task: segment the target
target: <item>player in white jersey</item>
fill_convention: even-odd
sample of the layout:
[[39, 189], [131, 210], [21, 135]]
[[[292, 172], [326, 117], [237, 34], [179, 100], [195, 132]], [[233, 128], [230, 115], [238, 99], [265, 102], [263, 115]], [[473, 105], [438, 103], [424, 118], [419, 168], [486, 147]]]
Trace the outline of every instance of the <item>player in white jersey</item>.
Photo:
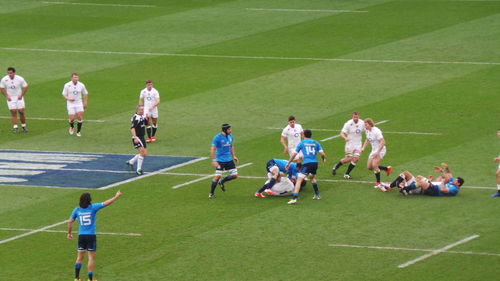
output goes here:
[[363, 152], [369, 141], [372, 147], [372, 150], [368, 158], [367, 167], [370, 170], [374, 172], [376, 179], [376, 183], [374, 187], [378, 188], [382, 190], [383, 187], [380, 182], [380, 170], [384, 170], [386, 173], [386, 175], [389, 175], [392, 169], [391, 165], [386, 167], [379, 165], [386, 153], [386, 147], [384, 138], [380, 129], [374, 126], [374, 121], [369, 118], [364, 120], [366, 139], [361, 150]]
[[348, 120], [344, 125], [340, 133], [340, 137], [345, 140], [345, 156], [336, 164], [332, 170], [332, 174], [336, 176], [336, 170], [341, 166], [346, 163], [351, 162], [350, 163], [344, 175], [344, 178], [351, 179], [350, 173], [355, 167], [359, 159], [361, 153], [362, 143], [362, 133], [364, 130], [364, 124], [363, 120], [359, 119], [359, 114], [356, 112], [352, 112], [352, 119]]
[[157, 107], [160, 103], [160, 96], [158, 91], [153, 87], [153, 82], [150, 80], [146, 80], [146, 88], [141, 91], [140, 96], [139, 105], [144, 105], [144, 113], [148, 121], [148, 126], [146, 129], [148, 137], [149, 138], [145, 141], [149, 143], [156, 140], [155, 136], [157, 129], [158, 111]]
[[[500, 156], [497, 157], [492, 160], [496, 163], [499, 163], [496, 173], [496, 174], [497, 192], [491, 195], [493, 197], [500, 197]], [[500, 129], [498, 129], [497, 132], [497, 137], [500, 138]]]
[[8, 108], [11, 114], [11, 119], [13, 127], [13, 132], [16, 133], [18, 132], [17, 118], [17, 113], [19, 113], [19, 118], [21, 122], [23, 132], [27, 132], [25, 114], [25, 107], [24, 96], [28, 89], [28, 85], [24, 78], [20, 76], [15, 74], [16, 70], [12, 67], [9, 67], [7, 70], [8, 75], [4, 76], [0, 82], [0, 91], [5, 97], [7, 101]]
[[[301, 141], [304, 137], [304, 134], [302, 126], [296, 122], [294, 116], [289, 116], [288, 121], [288, 125], [284, 128], [282, 132], [280, 141], [284, 149], [284, 154], [288, 154], [290, 155], [294, 152], [296, 147]], [[299, 153], [294, 159], [294, 162], [299, 162], [303, 158], [303, 154]], [[288, 143], [284, 140], [287, 139]]]
[[65, 84], [62, 93], [63, 97], [67, 100], [67, 108], [69, 119], [69, 126], [70, 124], [69, 132], [70, 136], [74, 134], [74, 122], [76, 116], [77, 122], [77, 136], [80, 137], [81, 135], [81, 130], [83, 122], [83, 116], [84, 108], [87, 108], [88, 96], [88, 92], [84, 84], [79, 81], [79, 77], [77, 73], [72, 73], [71, 77], [71, 81]]

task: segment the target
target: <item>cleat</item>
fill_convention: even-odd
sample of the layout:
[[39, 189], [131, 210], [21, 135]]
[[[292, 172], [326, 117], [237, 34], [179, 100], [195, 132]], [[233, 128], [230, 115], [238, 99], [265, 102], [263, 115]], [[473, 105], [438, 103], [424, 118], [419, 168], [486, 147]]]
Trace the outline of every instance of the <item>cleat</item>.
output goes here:
[[292, 199], [286, 204], [291, 205], [297, 204], [298, 200], [299, 199]]
[[226, 191], [224, 183], [223, 184], [222, 179], [219, 179], [218, 184], [223, 192], [225, 192]]
[[151, 141], [152, 139], [152, 143], [153, 142], [157, 140], [155, 136], [152, 136]]
[[402, 195], [407, 196], [409, 195], [408, 191], [405, 189], [401, 189], [400, 192]]
[[387, 166], [387, 170], [385, 171], [387, 176], [389, 176], [392, 170], [392, 166]]
[[13, 133], [18, 133], [19, 132], [18, 128], [13, 128]]
[[265, 189], [264, 192], [268, 195], [272, 196], [276, 194], [270, 189]]
[[144, 173], [142, 169], [138, 169], [136, 172], [137, 175], [143, 175]]
[[382, 186], [380, 182], [376, 182], [376, 184], [372, 187], [377, 188], [383, 187]]
[[267, 196], [261, 193], [256, 192], [255, 195], [255, 197], [262, 198], [266, 198]]
[[23, 133], [27, 133], [28, 131], [26, 127], [22, 127], [22, 131]]
[[153, 141], [151, 140], [153, 139], [150, 138], [146, 139], [147, 144], [148, 143], [151, 143]]
[[132, 164], [128, 161], [126, 161], [125, 163], [128, 167], [129, 165], [129, 167], [133, 172], [134, 169], [133, 164]]
[[344, 177], [346, 179], [353, 179], [351, 178], [353, 177], [348, 174], [344, 174], [343, 178]]
[[212, 193], [209, 193], [208, 199], [209, 198], [210, 199], [214, 199], [215, 197], [216, 196]]
[[335, 177], [336, 173], [336, 169], [332, 169], [332, 175], [334, 175]]
[[380, 189], [379, 190], [382, 192], [387, 192], [386, 188], [382, 186], [378, 188]]
[[498, 192], [497, 192], [491, 195], [491, 197], [500, 197], [500, 191]]
[[76, 135], [77, 137], [81, 137], [81, 133], [79, 132], [77, 132]]
[[381, 184], [387, 191], [391, 191], [392, 189], [390, 186], [390, 184], [382, 182]]
[[313, 200], [320, 200], [321, 198], [322, 197], [318, 194], [316, 194], [313, 196]]
[[74, 134], [74, 128], [70, 127], [69, 130], [69, 134], [72, 135]]

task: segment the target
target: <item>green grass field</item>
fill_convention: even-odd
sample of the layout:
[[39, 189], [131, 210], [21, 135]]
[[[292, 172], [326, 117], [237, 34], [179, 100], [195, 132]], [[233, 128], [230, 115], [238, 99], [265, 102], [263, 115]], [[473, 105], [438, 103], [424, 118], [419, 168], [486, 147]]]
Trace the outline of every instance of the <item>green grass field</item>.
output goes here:
[[[377, 121], [390, 120], [379, 127], [384, 133], [388, 151], [383, 163], [394, 166], [394, 175], [403, 170], [429, 176], [434, 165], [445, 162], [466, 181], [463, 190], [455, 198], [405, 197], [396, 192], [382, 193], [372, 188], [375, 176], [364, 167], [368, 153], [364, 154], [352, 174], [356, 182], [337, 181], [343, 177], [329, 174], [333, 165], [343, 156], [344, 142], [338, 138], [322, 142], [328, 161], [317, 170], [322, 200], [313, 202], [311, 186], [306, 187], [297, 206], [287, 206], [287, 198], [253, 198], [253, 192], [265, 182], [263, 178], [241, 178], [227, 184], [227, 193], [217, 192], [215, 200], [208, 200], [210, 178], [174, 190], [170, 187], [213, 173], [208, 159], [170, 171], [192, 175], [154, 175], [105, 190], [90, 191], [95, 202], [102, 202], [121, 190], [124, 196], [98, 214], [98, 232], [137, 233], [142, 236], [99, 235], [95, 277], [99, 280], [495, 280], [500, 275], [499, 200], [489, 197], [494, 191], [496, 166], [492, 161], [500, 149], [496, 133], [500, 123], [500, 1], [462, 0], [453, 1], [319, 0], [230, 1], [226, 0], [80, 0], [51, 3], [31, 0], [1, 1], [0, 72], [13, 65], [30, 85], [26, 98], [29, 134], [12, 134], [7, 105], [0, 106], [0, 149], [135, 154], [130, 142], [129, 123], [145, 80], [152, 79], [161, 95], [158, 141], [148, 146], [149, 154], [208, 157], [211, 141], [223, 122], [232, 124], [239, 164], [254, 163], [238, 170], [241, 176], [264, 177], [265, 162], [272, 158], [286, 158], [279, 143], [280, 131], [291, 114], [320, 141], [339, 132], [313, 129], [339, 130], [354, 110]], [[2, 241], [29, 231], [0, 230], [0, 277], [1, 281], [72, 280], [76, 244], [60, 232], [38, 232], [7, 242]], [[0, 228], [40, 229], [68, 218], [83, 190], [0, 185]], [[81, 139], [67, 134], [66, 106], [60, 90], [76, 71], [90, 92]], [[430, 252], [406, 250], [338, 247], [333, 244], [437, 250], [475, 234], [480, 236], [403, 268], [397, 267]], [[406, 132], [440, 133], [435, 135], [419, 135]], [[64, 224], [49, 230], [65, 230]], [[394, 179], [383, 175], [384, 182]]]

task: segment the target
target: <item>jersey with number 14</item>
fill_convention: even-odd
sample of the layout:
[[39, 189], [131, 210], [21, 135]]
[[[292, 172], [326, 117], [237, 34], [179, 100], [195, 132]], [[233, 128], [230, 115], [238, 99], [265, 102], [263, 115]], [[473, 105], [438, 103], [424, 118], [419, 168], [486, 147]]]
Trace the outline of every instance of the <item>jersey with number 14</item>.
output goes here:
[[90, 205], [86, 208], [76, 207], [73, 211], [70, 217], [74, 220], [78, 220], [79, 224], [79, 232], [78, 230], [79, 235], [96, 235], [96, 212], [105, 207], [104, 203], [96, 203]]
[[304, 139], [297, 145], [296, 150], [295, 150], [298, 154], [301, 150], [304, 156], [303, 160], [303, 164], [318, 162], [316, 156], [318, 152], [323, 151], [323, 150], [320, 144], [316, 141], [312, 139]]

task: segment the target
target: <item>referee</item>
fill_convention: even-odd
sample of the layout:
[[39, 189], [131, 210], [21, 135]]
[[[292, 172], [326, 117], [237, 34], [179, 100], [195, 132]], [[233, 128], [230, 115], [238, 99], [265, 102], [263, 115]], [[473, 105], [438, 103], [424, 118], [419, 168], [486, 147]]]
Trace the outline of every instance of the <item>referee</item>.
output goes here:
[[137, 160], [137, 167], [136, 172], [139, 176], [143, 174], [142, 166], [144, 158], [147, 156], [147, 151], [145, 137], [144, 139], [146, 126], [148, 125], [148, 122], [144, 115], [144, 106], [140, 105], [136, 107], [136, 112], [131, 119], [131, 128], [132, 140], [134, 147], [138, 150], [139, 154], [135, 155], [133, 158], [125, 162], [132, 170], [135, 163]]

